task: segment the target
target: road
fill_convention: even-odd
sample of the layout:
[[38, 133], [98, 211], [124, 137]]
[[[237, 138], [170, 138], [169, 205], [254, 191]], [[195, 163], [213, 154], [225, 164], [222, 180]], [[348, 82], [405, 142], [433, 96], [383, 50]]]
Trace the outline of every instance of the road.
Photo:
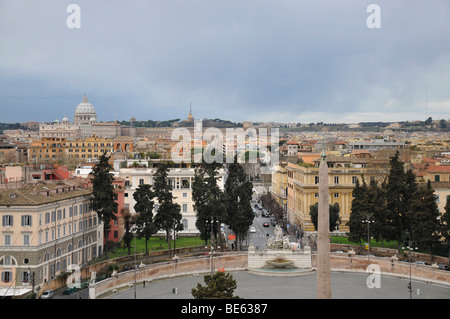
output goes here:
[[[253, 208], [256, 214], [252, 225], [256, 231], [254, 232], [248, 232], [247, 242], [252, 244], [256, 247], [260, 249], [266, 249], [266, 245], [268, 238], [274, 236], [274, 227], [270, 223], [270, 217], [263, 217], [261, 213], [265, 213], [264, 209]], [[263, 224], [268, 223], [270, 227], [264, 227]]]

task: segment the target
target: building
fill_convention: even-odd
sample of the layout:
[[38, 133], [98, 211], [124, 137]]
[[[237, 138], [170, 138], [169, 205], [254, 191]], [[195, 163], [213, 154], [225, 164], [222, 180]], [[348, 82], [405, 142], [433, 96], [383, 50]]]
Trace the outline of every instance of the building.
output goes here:
[[[180, 234], [187, 235], [198, 235], [199, 232], [195, 226], [196, 218], [196, 213], [194, 210], [194, 203], [192, 197], [192, 183], [194, 179], [195, 170], [189, 162], [185, 164], [173, 164], [168, 173], [168, 181], [171, 186], [175, 202], [179, 204], [181, 208], [182, 222], [184, 229]], [[128, 208], [133, 215], [135, 212], [134, 208], [135, 202], [133, 195], [134, 192], [139, 185], [144, 184], [154, 185], [154, 175], [157, 169], [158, 160], [153, 160], [151, 167], [136, 168], [130, 167], [124, 167], [115, 172], [115, 176], [124, 179], [124, 208]], [[222, 169], [219, 173], [220, 178], [218, 182], [219, 187], [223, 190], [225, 181], [225, 171]], [[155, 201], [155, 206], [154, 215], [156, 213], [158, 206]]]
[[1, 220], [0, 255], [0, 296], [10, 295], [18, 288], [23, 292], [31, 291], [31, 289], [39, 286], [45, 288], [44, 284], [64, 273], [72, 263], [81, 266], [93, 260], [102, 254], [103, 228], [95, 212], [90, 209], [90, 204], [91, 189], [80, 187], [75, 184], [46, 183], [15, 189], [8, 189], [0, 190], [0, 216]]
[[[332, 205], [336, 203], [339, 204], [341, 223], [339, 229], [342, 231], [348, 231], [347, 223], [351, 212], [352, 193], [357, 180], [362, 181], [362, 175], [367, 183], [373, 178], [382, 181], [388, 174], [388, 163], [378, 163], [369, 159], [353, 157], [331, 156], [327, 156], [327, 161], [329, 168], [328, 180], [329, 188], [329, 203]], [[287, 172], [288, 200], [287, 210], [288, 222], [302, 228], [306, 231], [316, 231], [310, 217], [310, 206], [318, 203], [319, 193], [319, 159], [315, 160], [315, 166], [289, 163], [286, 167]]]
[[60, 161], [64, 161], [66, 158], [66, 151], [65, 153], [66, 145], [66, 138], [60, 137], [44, 137], [39, 140], [33, 141], [30, 144], [28, 152], [28, 163], [40, 163]]

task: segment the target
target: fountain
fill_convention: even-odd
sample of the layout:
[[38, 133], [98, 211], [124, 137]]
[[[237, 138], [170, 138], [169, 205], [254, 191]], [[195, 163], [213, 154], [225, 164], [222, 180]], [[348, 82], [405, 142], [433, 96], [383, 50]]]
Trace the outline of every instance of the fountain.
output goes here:
[[255, 250], [254, 245], [250, 244], [248, 251], [248, 267], [250, 272], [260, 274], [275, 276], [281, 276], [305, 274], [312, 271], [311, 260], [311, 254], [309, 246], [305, 246], [303, 251], [297, 243], [290, 243], [289, 236], [283, 236], [281, 227], [277, 225], [274, 231], [274, 236], [269, 238], [266, 246], [268, 250]]

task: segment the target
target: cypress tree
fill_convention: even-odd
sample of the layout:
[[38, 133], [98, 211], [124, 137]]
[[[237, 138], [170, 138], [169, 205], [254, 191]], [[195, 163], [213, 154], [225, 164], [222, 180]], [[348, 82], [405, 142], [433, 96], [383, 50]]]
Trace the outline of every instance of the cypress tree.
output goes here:
[[109, 162], [110, 156], [106, 156], [104, 152], [100, 157], [98, 163], [93, 168], [92, 173], [93, 177], [91, 180], [93, 184], [93, 190], [91, 200], [91, 208], [96, 211], [99, 219], [103, 222], [104, 238], [106, 244], [104, 250], [105, 254], [107, 258], [108, 246], [108, 235], [110, 227], [110, 222], [113, 220], [117, 220], [117, 213], [118, 205], [115, 201], [115, 197], [113, 185], [113, 175], [111, 172], [113, 169]]
[[239, 249], [240, 243], [246, 234], [250, 226], [253, 222], [254, 217], [254, 213], [251, 207], [252, 191], [253, 187], [251, 182], [248, 179], [241, 164], [238, 164], [236, 158], [234, 162], [229, 164], [228, 169], [228, 176], [225, 185], [226, 223], [236, 236], [236, 248]]
[[158, 166], [154, 179], [154, 192], [159, 204], [159, 206], [156, 214], [154, 220], [157, 229], [162, 229], [166, 231], [166, 239], [169, 245], [169, 256], [171, 256], [171, 246], [170, 231], [179, 227], [182, 216], [180, 212], [181, 210], [180, 205], [173, 202], [173, 196], [171, 187], [168, 182], [167, 175], [168, 177], [168, 168], [167, 164], [162, 164]]
[[145, 254], [148, 255], [148, 242], [153, 234], [157, 233], [157, 230], [153, 220], [153, 213], [154, 203], [153, 199], [155, 195], [151, 188], [151, 186], [147, 184], [142, 184], [137, 188], [133, 194], [133, 197], [136, 202], [134, 208], [138, 216], [136, 220], [136, 224], [139, 228], [139, 236], [145, 237]]
[[367, 237], [367, 231], [365, 225], [363, 221], [367, 219], [369, 211], [368, 203], [367, 198], [367, 186], [363, 176], [362, 178], [363, 184], [361, 186], [358, 179], [353, 190], [353, 198], [351, 206], [351, 213], [347, 225], [349, 228], [348, 238], [350, 242], [353, 242], [361, 244], [361, 240]]
[[224, 222], [226, 218], [225, 213], [224, 194], [217, 183], [218, 170], [223, 166], [221, 164], [213, 163], [204, 163], [195, 169], [195, 174], [192, 186], [192, 196], [194, 203], [194, 208], [196, 212], [196, 226], [200, 231], [200, 235], [203, 240], [205, 240], [205, 246], [208, 239], [213, 235], [217, 244], [218, 241], [218, 236], [221, 222]]
[[405, 175], [403, 162], [400, 161], [399, 156], [399, 151], [397, 151], [394, 156], [390, 158], [390, 170], [388, 176], [386, 187], [386, 203], [388, 214], [388, 219], [395, 230], [395, 236], [388, 238], [389, 240], [396, 239], [398, 242], [398, 248], [400, 251], [400, 247], [402, 240], [405, 227], [405, 222], [407, 205], [405, 205], [405, 183], [406, 175]]
[[439, 241], [440, 223], [438, 219], [440, 215], [436, 200], [435, 194], [430, 181], [428, 181], [426, 187], [419, 188], [414, 195], [414, 200], [411, 209], [411, 234], [412, 240], [416, 241], [420, 246], [428, 248], [432, 257], [432, 250], [433, 244]]

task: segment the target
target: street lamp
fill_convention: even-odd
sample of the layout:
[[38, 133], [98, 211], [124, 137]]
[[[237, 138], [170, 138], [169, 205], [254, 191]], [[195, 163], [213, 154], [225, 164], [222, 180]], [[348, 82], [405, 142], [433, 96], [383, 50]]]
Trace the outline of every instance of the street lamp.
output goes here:
[[409, 260], [410, 275], [408, 287], [410, 294], [410, 299], [412, 299], [412, 286], [411, 269], [411, 251], [418, 250], [418, 247], [412, 247], [414, 242], [412, 242], [409, 238], [408, 243], [409, 244], [405, 247], [402, 247], [403, 250], [408, 250]]
[[362, 223], [367, 224], [367, 230], [368, 248], [368, 263], [370, 266], [370, 224], [373, 223], [373, 220], [370, 219], [368, 215], [367, 219], [362, 221]]
[[134, 299], [136, 299], [136, 294], [137, 274], [137, 243], [136, 236], [137, 238], [137, 233], [139, 229], [136, 225], [133, 225], [132, 229], [133, 229], [134, 238], [135, 242], [135, 254], [134, 259], [135, 263], [134, 272]]

